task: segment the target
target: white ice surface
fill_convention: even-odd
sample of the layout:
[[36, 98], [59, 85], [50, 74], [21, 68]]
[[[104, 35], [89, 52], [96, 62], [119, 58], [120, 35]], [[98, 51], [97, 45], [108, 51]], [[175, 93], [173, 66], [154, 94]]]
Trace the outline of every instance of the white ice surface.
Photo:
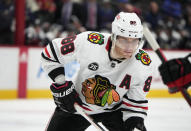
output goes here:
[[[45, 99], [25, 100], [21, 99], [19, 100], [0, 100], [0, 131], [44, 131], [47, 123], [53, 112], [55, 107], [54, 103], [52, 99]], [[149, 107], [148, 116], [145, 122], [148, 131], [191, 131], [191, 109], [188, 105], [184, 100], [185, 99], [171, 99], [167, 98], [169, 99], [149, 99]], [[93, 126], [91, 126], [85, 131], [96, 131]]]

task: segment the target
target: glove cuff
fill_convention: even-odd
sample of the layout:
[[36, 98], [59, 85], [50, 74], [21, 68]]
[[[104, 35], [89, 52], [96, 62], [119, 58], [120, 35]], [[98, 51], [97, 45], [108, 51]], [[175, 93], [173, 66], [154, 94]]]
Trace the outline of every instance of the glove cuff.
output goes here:
[[66, 81], [64, 84], [60, 85], [56, 83], [53, 83], [50, 87], [51, 91], [54, 93], [62, 93], [66, 95], [70, 94], [73, 90], [74, 88], [75, 90], [75, 87], [72, 81]]
[[67, 80], [65, 83], [60, 85], [61, 84], [53, 83], [52, 83], [51, 87], [52, 85], [55, 89], [59, 89], [67, 87], [69, 83]]

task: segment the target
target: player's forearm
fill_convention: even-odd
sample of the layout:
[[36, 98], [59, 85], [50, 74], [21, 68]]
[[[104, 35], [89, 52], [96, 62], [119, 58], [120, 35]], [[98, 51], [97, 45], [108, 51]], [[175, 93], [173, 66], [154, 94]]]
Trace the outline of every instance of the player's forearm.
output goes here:
[[60, 67], [56, 68], [49, 72], [48, 75], [53, 81], [59, 84], [63, 84], [65, 81], [65, 76], [64, 67]]
[[61, 66], [63, 65], [57, 62], [54, 62], [50, 60], [48, 60], [43, 57], [41, 57], [41, 64], [43, 69], [45, 73], [47, 73], [48, 76], [55, 82], [59, 84], [63, 84], [65, 81], [65, 71], [63, 66]]

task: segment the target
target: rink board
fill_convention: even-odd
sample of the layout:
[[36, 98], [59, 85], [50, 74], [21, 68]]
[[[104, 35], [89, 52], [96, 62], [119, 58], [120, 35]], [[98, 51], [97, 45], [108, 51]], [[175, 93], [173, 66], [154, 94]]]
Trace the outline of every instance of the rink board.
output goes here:
[[[182, 94], [180, 92], [173, 94], [169, 94], [167, 90], [165, 89], [151, 89], [147, 96], [149, 98], [178, 98], [182, 97]], [[37, 98], [52, 98], [52, 97], [51, 93], [49, 89], [45, 90], [47, 89], [38, 89], [34, 90], [31, 89], [27, 90], [27, 94], [26, 98], [32, 99]], [[17, 91], [18, 90], [0, 90], [0, 99], [14, 99], [18, 98]], [[189, 94], [191, 94], [191, 90], [189, 88]]]
[[[43, 48], [27, 48], [7, 47], [0, 47], [0, 56], [1, 60], [0, 69], [0, 99], [12, 99], [17, 98], [21, 95], [24, 95], [24, 98], [50, 98], [52, 97], [50, 92], [49, 87], [52, 81], [50, 79], [44, 71], [42, 70], [40, 62], [40, 57], [42, 49]], [[148, 51], [149, 54], [155, 67], [150, 93], [146, 96], [153, 98], [151, 97], [182, 97], [181, 93], [171, 94], [168, 93], [167, 88], [162, 82], [158, 71], [158, 67], [161, 63], [157, 55], [152, 51]], [[70, 63], [65, 66], [67, 79], [71, 79], [75, 76], [75, 72], [79, 69], [79, 64], [75, 62], [71, 62], [73, 63]], [[183, 57], [187, 55], [187, 54], [191, 52], [190, 50], [185, 51], [187, 50], [182, 51], [176, 50], [177, 51], [167, 50], [169, 51], [164, 51], [164, 53], [167, 57], [169, 59], [179, 57]], [[191, 93], [190, 89], [189, 92]], [[20, 68], [23, 67], [25, 68]], [[26, 77], [21, 77], [24, 76]]]

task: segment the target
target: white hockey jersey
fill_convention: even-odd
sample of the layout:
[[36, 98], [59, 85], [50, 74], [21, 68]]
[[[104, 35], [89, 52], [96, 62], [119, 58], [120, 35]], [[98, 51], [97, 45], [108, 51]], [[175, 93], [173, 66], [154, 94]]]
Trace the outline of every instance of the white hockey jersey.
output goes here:
[[43, 50], [42, 55], [42, 67], [48, 74], [53, 80], [57, 76], [64, 73], [64, 65], [67, 63], [75, 60], [80, 64], [80, 68], [77, 75], [76, 79], [74, 80], [75, 88], [84, 104], [83, 107], [85, 111], [89, 114], [94, 114], [113, 111], [120, 108], [123, 112], [123, 119], [125, 120], [132, 116], [138, 116], [143, 118], [147, 115], [148, 105], [148, 100], [146, 99], [146, 95], [149, 91], [152, 79], [152, 62], [149, 56], [146, 52], [141, 49], [137, 49], [137, 50], [130, 59], [121, 61], [116, 60], [111, 58], [109, 54], [111, 47], [111, 34], [102, 33], [96, 32], [91, 32], [87, 31], [72, 37], [64, 38], [59, 38], [55, 39]]

